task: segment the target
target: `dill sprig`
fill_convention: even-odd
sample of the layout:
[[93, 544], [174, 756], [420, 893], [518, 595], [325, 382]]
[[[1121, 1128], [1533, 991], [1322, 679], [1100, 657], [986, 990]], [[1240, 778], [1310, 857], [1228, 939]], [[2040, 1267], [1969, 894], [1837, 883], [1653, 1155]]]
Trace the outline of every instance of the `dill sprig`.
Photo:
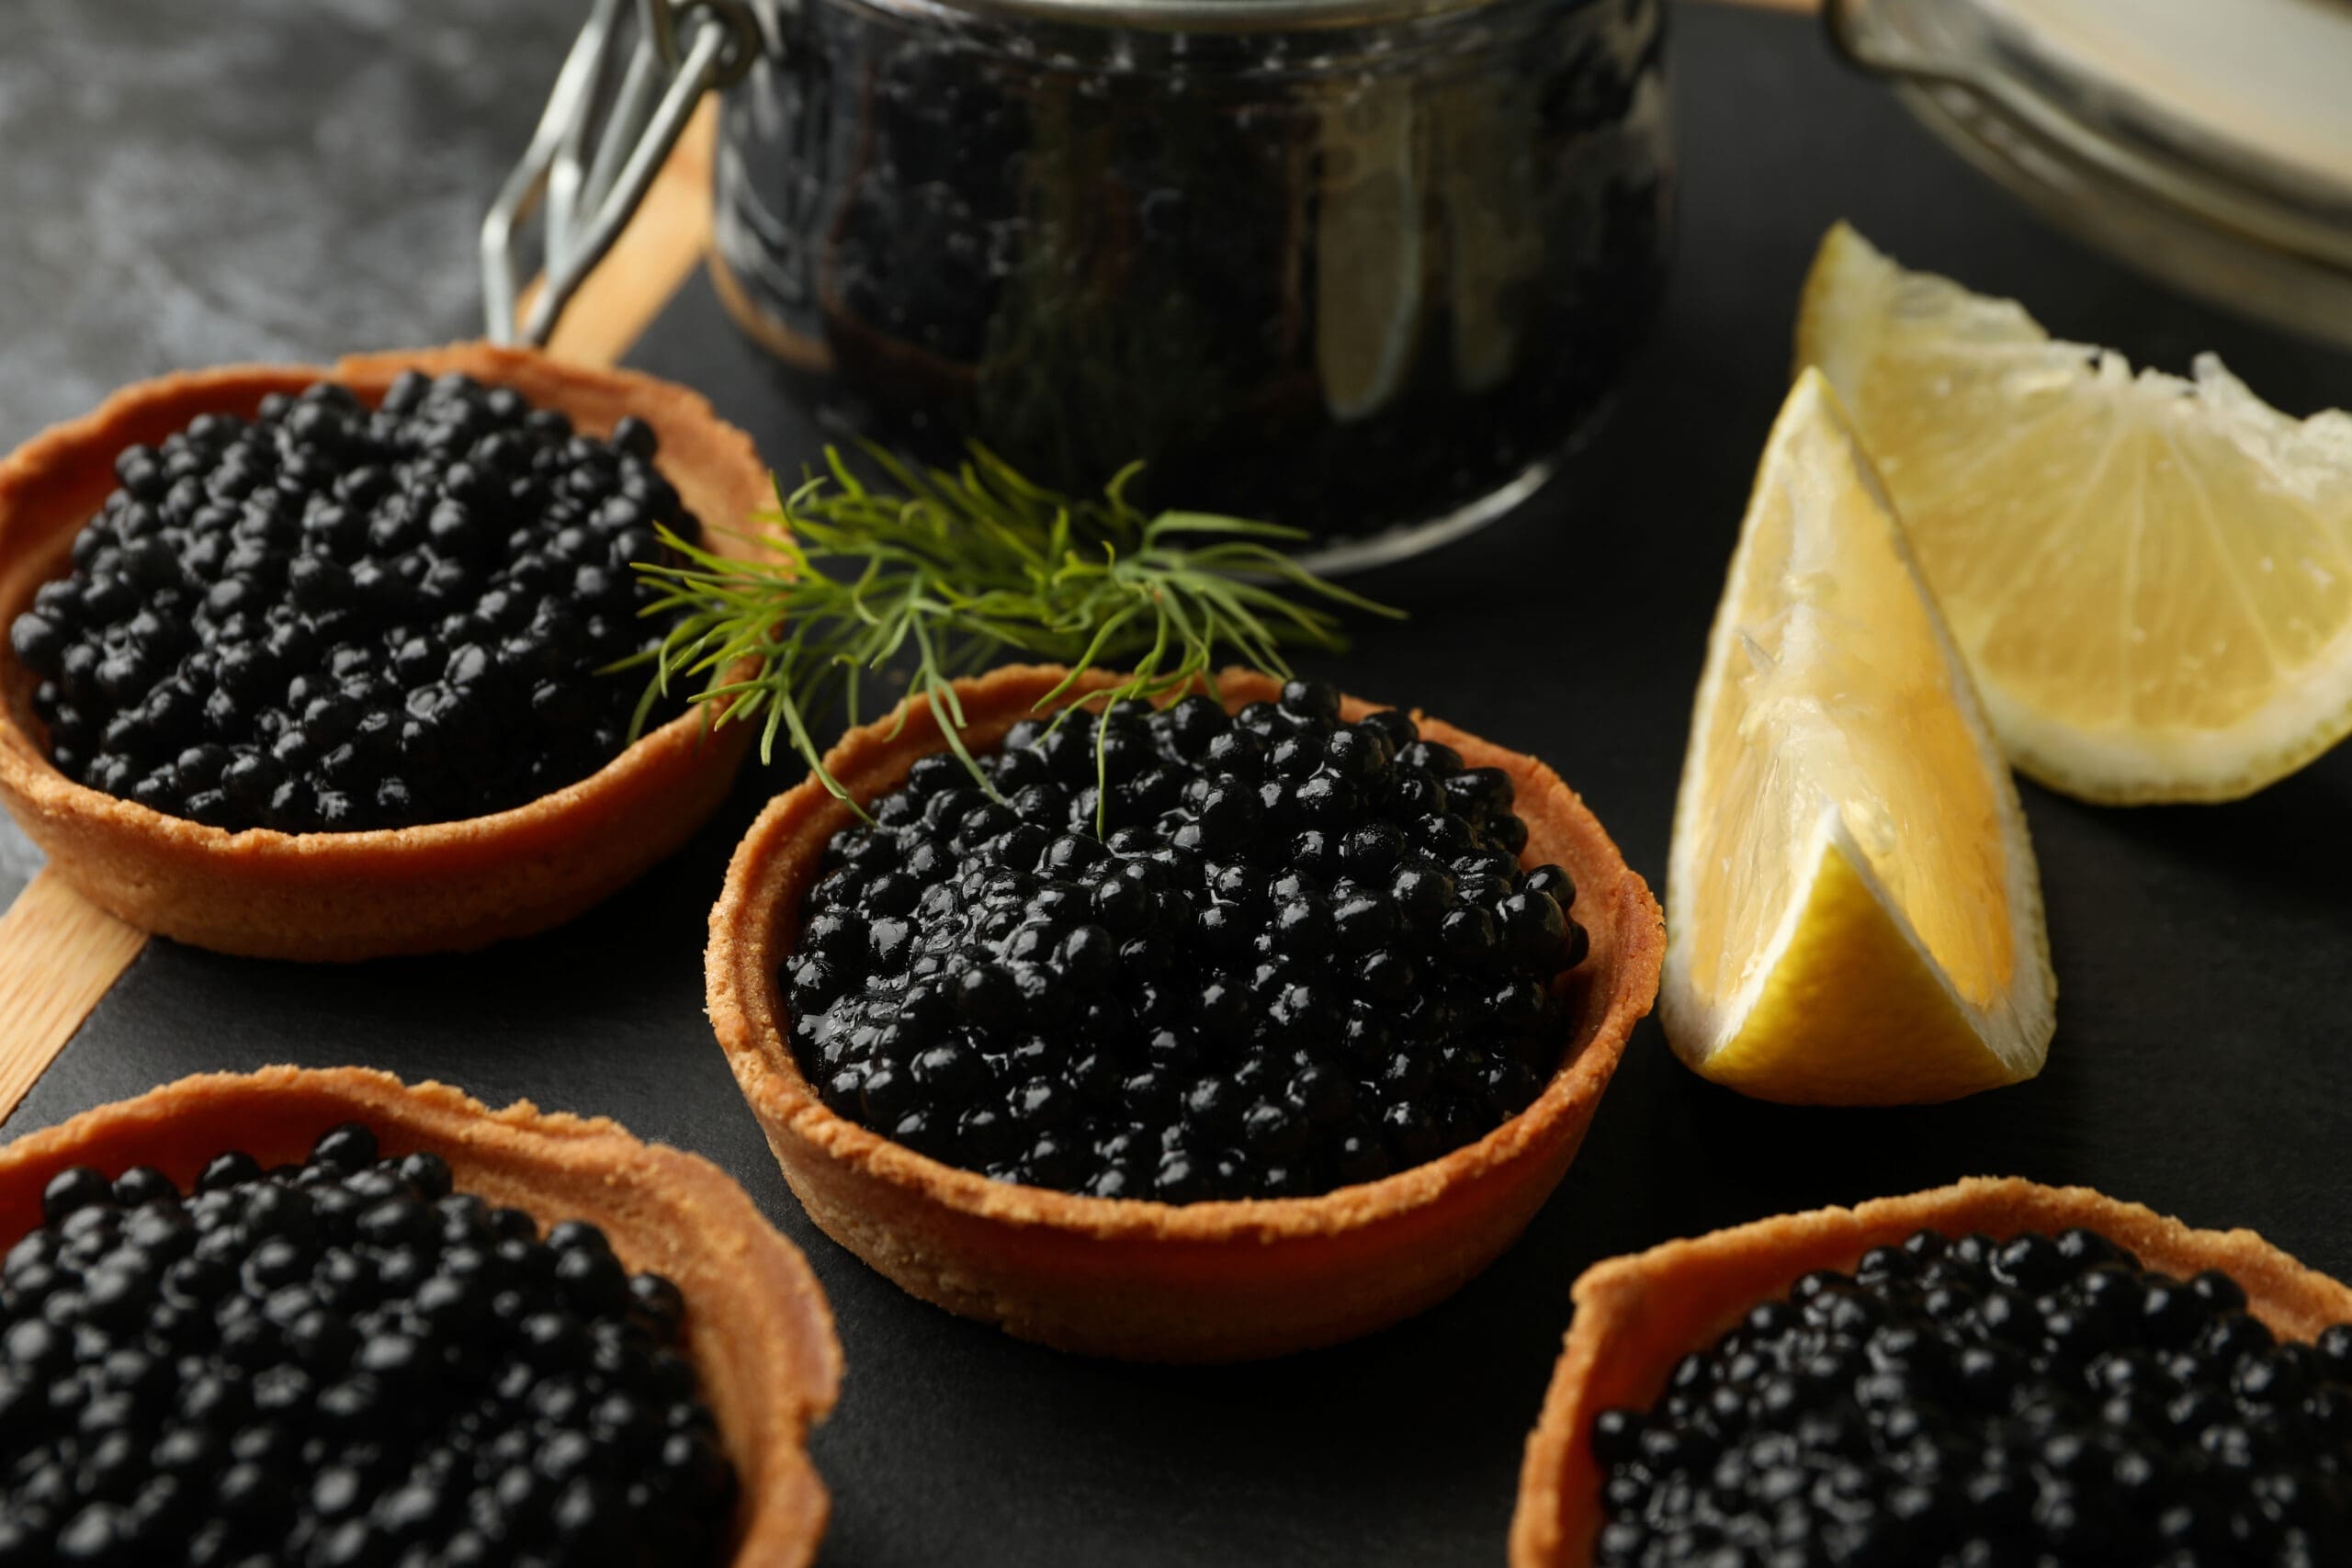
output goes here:
[[863, 449], [893, 490], [870, 489], [839, 450], [827, 448], [825, 473], [809, 475], [757, 522], [757, 558], [726, 557], [661, 531], [679, 564], [640, 563], [637, 569], [658, 591], [643, 615], [672, 619], [662, 644], [629, 663], [653, 663], [638, 728], [674, 684], [702, 683], [694, 703], [726, 703], [716, 723], [761, 723], [760, 755], [770, 762], [779, 735], [836, 796], [847, 794], [824, 766], [809, 716], [839, 697], [853, 726], [876, 694], [927, 695], [951, 749], [988, 788], [964, 740], [965, 714], [951, 682], [1012, 655], [1068, 665], [1070, 675], [1037, 705], [1051, 707], [1089, 671], [1114, 662], [1127, 674], [1073, 705], [1164, 697], [1198, 680], [1213, 693], [1221, 657], [1287, 679], [1283, 646], [1344, 647], [1337, 605], [1382, 615], [1400, 615], [1304, 570], [1282, 547], [1306, 536], [1272, 524], [1187, 512], [1142, 513], [1125, 495], [1141, 465], [1122, 469], [1099, 497], [1075, 501], [1035, 485], [978, 445], [957, 469], [918, 468], [871, 445]]

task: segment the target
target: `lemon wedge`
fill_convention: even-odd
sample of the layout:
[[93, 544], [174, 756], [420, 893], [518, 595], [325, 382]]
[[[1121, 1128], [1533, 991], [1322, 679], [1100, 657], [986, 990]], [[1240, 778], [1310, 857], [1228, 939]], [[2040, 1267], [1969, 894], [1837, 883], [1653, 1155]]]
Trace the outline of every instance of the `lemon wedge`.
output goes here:
[[1835, 395], [1818, 373], [1805, 372], [1785, 401], [1764, 455], [1708, 646], [1678, 800], [1669, 864], [1662, 1020], [1674, 1050], [1701, 1075], [1758, 1098], [1801, 1103], [1886, 1104], [1941, 1100], [2034, 1076], [2046, 1056], [2055, 1002], [2035, 863], [2014, 789], [1958, 654], [1918, 574], [1894, 511]]
[[2292, 772], [2352, 732], [2352, 416], [2330, 412], [2299, 423], [2267, 406], [2210, 355], [2199, 356], [2191, 380], [2132, 367], [2108, 350], [2054, 341], [2015, 302], [1977, 296], [1942, 277], [1904, 270], [1841, 223], [1826, 235], [1805, 288], [1798, 334], [1798, 363], [1820, 367], [1850, 409], [2010, 756], [2021, 770], [2065, 794], [2107, 803], [2221, 800], [2243, 796]]

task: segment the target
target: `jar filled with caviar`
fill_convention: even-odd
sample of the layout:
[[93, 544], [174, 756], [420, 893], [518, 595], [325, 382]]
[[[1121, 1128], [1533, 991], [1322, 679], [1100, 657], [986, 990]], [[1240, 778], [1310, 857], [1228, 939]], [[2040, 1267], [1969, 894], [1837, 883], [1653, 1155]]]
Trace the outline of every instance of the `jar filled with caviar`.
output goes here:
[[752, 39], [725, 95], [716, 166], [716, 277], [727, 308], [828, 434], [855, 433], [936, 458], [979, 441], [1044, 484], [1083, 491], [1140, 459], [1147, 500], [1269, 518], [1310, 531], [1327, 567], [1365, 564], [1422, 549], [1498, 514], [1532, 491], [1609, 399], [1660, 293], [1671, 201], [1661, 0], [742, 0]]

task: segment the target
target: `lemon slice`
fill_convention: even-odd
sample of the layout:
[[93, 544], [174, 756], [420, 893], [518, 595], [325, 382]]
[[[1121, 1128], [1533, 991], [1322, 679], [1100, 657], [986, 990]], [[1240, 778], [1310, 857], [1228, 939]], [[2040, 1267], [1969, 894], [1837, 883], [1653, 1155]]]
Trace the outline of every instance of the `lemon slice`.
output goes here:
[[2053, 341], [2014, 302], [1979, 297], [1941, 277], [1905, 271], [1841, 223], [1826, 236], [1804, 293], [1798, 362], [1821, 367], [1852, 412], [2012, 760], [2028, 773], [2069, 795], [2109, 803], [2234, 799], [2301, 767], [2352, 731], [2352, 417], [2330, 412], [2299, 423], [2265, 405], [2209, 355], [2198, 359], [2193, 381], [2131, 367], [2109, 351]]
[[1320, 137], [1321, 175], [1316, 261], [1316, 355], [1326, 407], [1342, 423], [1365, 419], [1387, 407], [1402, 388], [1414, 359], [1423, 315], [1423, 131], [1409, 82], [1377, 79], [1325, 113]]
[[1801, 1103], [1886, 1104], [1940, 1100], [2029, 1077], [2041, 1069], [2053, 1025], [2054, 997], [2034, 859], [2009, 775], [1886, 498], [1838, 400], [1819, 374], [1805, 372], [1787, 400], [1768, 443], [1709, 642], [1679, 795], [1669, 863], [1662, 1019], [1674, 1050], [1700, 1074], [1757, 1097]]

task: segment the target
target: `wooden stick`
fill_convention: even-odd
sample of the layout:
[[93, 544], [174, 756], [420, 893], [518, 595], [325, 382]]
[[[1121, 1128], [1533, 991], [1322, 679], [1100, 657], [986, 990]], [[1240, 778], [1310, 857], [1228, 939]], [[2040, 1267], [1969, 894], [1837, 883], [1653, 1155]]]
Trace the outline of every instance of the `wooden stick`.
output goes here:
[[[611, 366], [626, 355], [707, 254], [712, 235], [711, 183], [718, 105], [715, 99], [704, 101], [651, 185], [635, 217], [599, 266], [575, 294], [547, 345], [552, 355], [583, 363]], [[517, 313], [526, 317], [538, 289], [536, 282], [523, 296]]]
[[147, 934], [85, 901], [51, 871], [38, 873], [0, 919], [0, 1121], [6, 1121], [96, 1005], [144, 947]]

